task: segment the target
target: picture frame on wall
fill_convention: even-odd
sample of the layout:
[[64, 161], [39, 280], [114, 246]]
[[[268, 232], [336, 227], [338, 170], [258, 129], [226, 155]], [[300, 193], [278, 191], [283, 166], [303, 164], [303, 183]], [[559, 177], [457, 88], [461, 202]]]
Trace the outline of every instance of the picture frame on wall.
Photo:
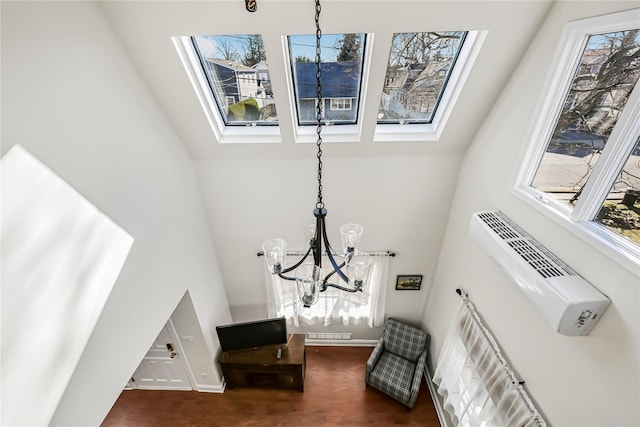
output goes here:
[[422, 275], [398, 275], [396, 282], [396, 290], [420, 290], [422, 281]]

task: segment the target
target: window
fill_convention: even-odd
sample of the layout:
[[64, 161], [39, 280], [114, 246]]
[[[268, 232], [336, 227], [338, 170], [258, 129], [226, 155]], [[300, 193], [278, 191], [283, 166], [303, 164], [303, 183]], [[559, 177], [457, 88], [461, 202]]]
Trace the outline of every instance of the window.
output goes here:
[[351, 108], [352, 103], [350, 98], [335, 99], [335, 98], [331, 100], [331, 110], [350, 110]]
[[[266, 281], [268, 297], [268, 317], [286, 317], [288, 323], [298, 327], [302, 324], [322, 324], [326, 325], [341, 323], [345, 325], [366, 323], [370, 326], [380, 326], [384, 323], [385, 303], [385, 285], [388, 279], [389, 256], [382, 254], [374, 257], [368, 279], [362, 291], [353, 293], [340, 291], [330, 287], [318, 296], [318, 301], [310, 307], [302, 307], [295, 283], [282, 279], [276, 275], [272, 275], [267, 267]], [[325, 257], [323, 262], [329, 262]]]
[[640, 73], [640, 31], [637, 20], [637, 10], [582, 21], [569, 24], [562, 50], [557, 55], [553, 69], [555, 74], [548, 88], [541, 116], [533, 133], [532, 148], [519, 182], [521, 193], [531, 196], [538, 207], [566, 219], [577, 229], [583, 230], [625, 254], [640, 259], [640, 189], [640, 90], [637, 84]]
[[602, 205], [595, 219], [595, 221], [614, 232], [627, 237], [635, 243], [640, 244], [640, 138], [638, 138], [635, 145], [619, 175], [615, 180]]
[[458, 56], [467, 32], [423, 32], [419, 33], [394, 33], [378, 115], [378, 123], [431, 123], [449, 76]]
[[226, 125], [268, 125], [277, 124], [277, 114], [270, 82], [266, 76], [268, 68], [262, 39], [261, 35], [249, 34], [251, 35], [220, 35], [196, 36], [191, 38], [202, 67], [223, 119]]
[[266, 143], [281, 142], [276, 105], [269, 75], [269, 67], [263, 44], [262, 36], [257, 34], [246, 34], [242, 35], [210, 35], [173, 37], [172, 40], [212, 129], [218, 143]]
[[487, 33], [486, 31], [444, 31], [433, 32], [396, 33], [393, 37], [378, 112], [374, 141], [435, 141], [439, 139]]
[[[322, 34], [321, 39], [321, 85], [323, 119], [327, 124], [358, 124], [358, 108], [362, 83], [365, 40], [365, 34]], [[317, 70], [316, 59], [316, 35], [293, 35], [288, 37], [289, 54], [291, 64], [298, 126], [315, 125], [317, 121], [316, 104], [317, 96], [316, 88], [317, 82], [316, 74]], [[351, 108], [352, 99], [356, 108]], [[327, 103], [331, 104], [326, 108]]]

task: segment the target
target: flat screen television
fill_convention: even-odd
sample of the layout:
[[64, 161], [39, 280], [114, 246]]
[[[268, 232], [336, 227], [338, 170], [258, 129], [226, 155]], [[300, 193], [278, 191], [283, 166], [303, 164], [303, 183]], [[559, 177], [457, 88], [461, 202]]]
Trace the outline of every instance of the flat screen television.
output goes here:
[[287, 344], [287, 331], [285, 317], [277, 318], [217, 326], [216, 329], [220, 344], [223, 352], [254, 348], [268, 345]]

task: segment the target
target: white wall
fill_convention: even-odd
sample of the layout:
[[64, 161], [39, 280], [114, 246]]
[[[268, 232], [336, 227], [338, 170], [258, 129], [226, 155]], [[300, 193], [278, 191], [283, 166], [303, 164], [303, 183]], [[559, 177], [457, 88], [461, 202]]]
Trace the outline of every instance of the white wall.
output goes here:
[[[564, 23], [572, 20], [638, 7], [637, 2], [557, 2], [464, 158], [444, 242], [423, 321], [424, 326], [432, 333], [432, 357], [436, 360], [449, 325], [459, 304], [459, 298], [453, 290], [457, 287], [465, 288], [527, 386], [531, 394], [553, 426], [640, 426], [639, 406], [640, 396], [639, 347], [640, 271], [630, 271], [508, 193], [517, 170], [531, 124]], [[612, 304], [588, 337], [567, 337], [554, 332], [497, 266], [469, 237], [468, 230], [471, 213], [485, 209], [501, 209], [611, 299]]]
[[1, 425], [48, 425], [72, 375], [126, 259], [133, 241], [130, 235], [98, 210], [22, 147], [15, 145], [2, 159], [1, 226], [1, 323], [4, 327], [1, 336]]
[[[428, 284], [437, 256], [443, 230], [438, 224], [445, 224], [459, 165], [459, 155], [448, 154], [431, 156], [372, 158], [357, 159], [356, 171], [348, 164], [356, 158], [333, 158], [325, 162], [323, 183], [330, 241], [340, 245], [339, 226], [345, 223], [357, 222], [365, 228], [360, 247], [372, 251], [397, 250], [398, 256], [390, 260], [389, 282], [384, 286], [387, 296], [386, 316], [401, 316], [415, 321], [421, 318], [426, 300]], [[235, 285], [227, 291], [230, 300], [237, 303], [231, 307], [235, 321], [254, 319], [266, 316], [266, 286], [264, 280], [264, 259], [256, 256], [263, 242], [272, 237], [284, 237], [292, 249], [305, 248], [303, 225], [312, 221], [315, 204], [315, 160], [311, 154], [310, 159], [244, 159], [240, 161], [198, 162], [197, 169], [212, 222], [212, 229], [217, 241], [230, 242], [225, 251], [218, 251], [221, 265], [243, 265], [242, 269], [234, 271], [225, 281]], [[425, 274], [425, 285], [421, 291], [395, 291], [396, 274]], [[351, 325], [348, 329], [358, 339], [378, 339], [382, 329]], [[416, 198], [414, 193], [405, 189], [419, 182], [439, 182], [425, 196]], [[306, 326], [291, 331], [301, 333], [325, 328], [320, 324], [317, 328]], [[277, 209], [263, 207], [273, 205], [268, 199], [275, 195], [282, 205]], [[234, 180], [231, 186], [228, 177], [245, 176], [250, 174], [259, 178]], [[341, 332], [341, 325], [332, 325], [328, 331]], [[414, 253], [401, 249], [407, 247], [417, 248]], [[425, 254], [427, 262], [415, 253]], [[338, 147], [330, 146], [324, 150], [329, 151]], [[353, 179], [355, 184], [344, 184]], [[302, 147], [311, 151], [313, 146]]]
[[[156, 336], [188, 289], [192, 298], [211, 362], [198, 382], [213, 387], [220, 385], [220, 376], [212, 362], [217, 350], [214, 327], [231, 319], [191, 160], [177, 136], [115, 38], [96, 5], [88, 2], [10, 2], [2, 1], [2, 153], [17, 143], [22, 145], [135, 238], [135, 242], [123, 270], [112, 291], [53, 418], [53, 425], [99, 425]], [[21, 325], [2, 325], [14, 328]]]

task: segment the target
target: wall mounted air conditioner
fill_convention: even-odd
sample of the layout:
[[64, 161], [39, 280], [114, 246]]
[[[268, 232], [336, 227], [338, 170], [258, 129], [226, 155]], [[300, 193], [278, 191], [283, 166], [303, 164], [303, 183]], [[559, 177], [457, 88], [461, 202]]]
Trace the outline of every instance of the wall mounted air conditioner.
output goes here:
[[609, 305], [610, 300], [529, 235], [501, 212], [484, 211], [473, 213], [470, 226], [470, 234], [514, 281], [543, 316], [558, 333], [571, 336], [588, 335]]

